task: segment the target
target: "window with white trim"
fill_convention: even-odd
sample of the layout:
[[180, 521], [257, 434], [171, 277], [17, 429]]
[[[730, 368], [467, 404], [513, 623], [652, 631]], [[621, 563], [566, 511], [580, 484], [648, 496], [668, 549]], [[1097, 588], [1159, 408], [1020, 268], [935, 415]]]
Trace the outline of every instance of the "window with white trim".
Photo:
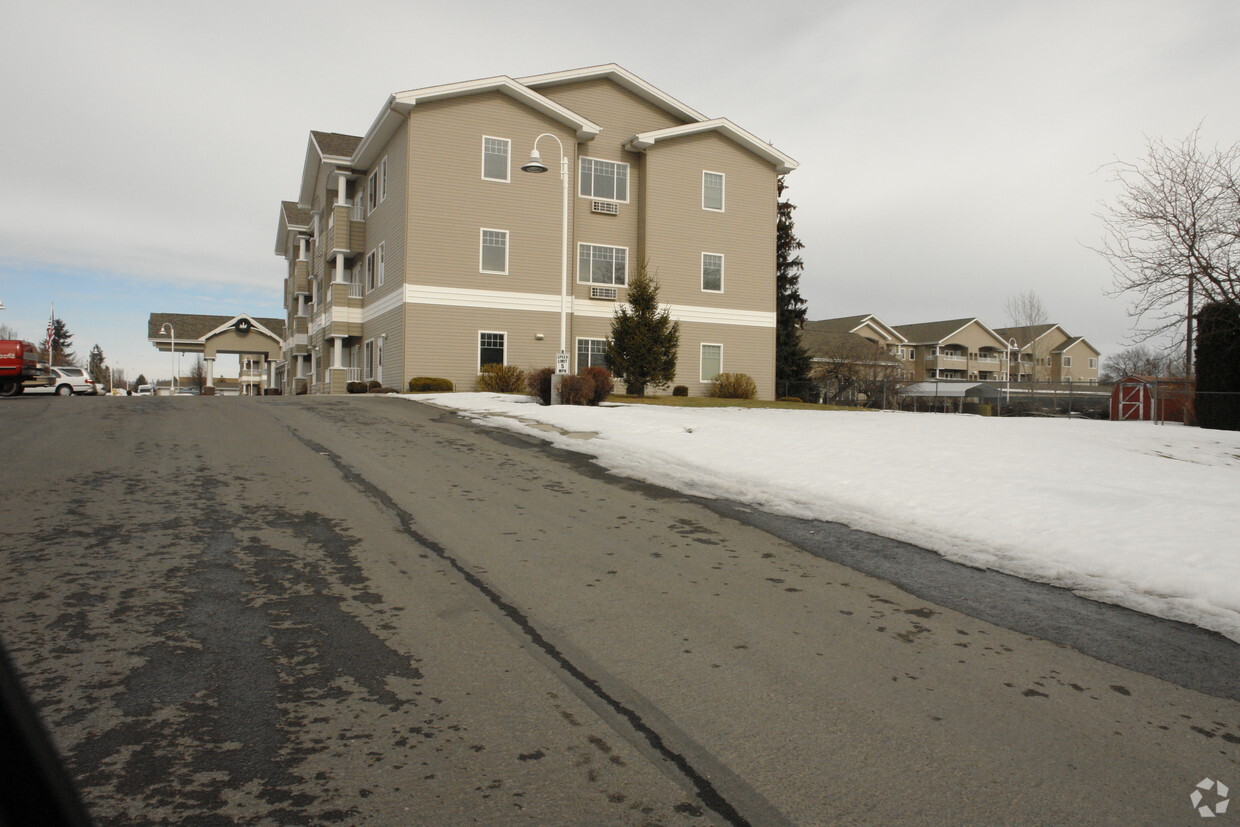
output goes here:
[[723, 344], [706, 344], [700, 345], [700, 381], [709, 382], [715, 379], [722, 371], [722, 364]]
[[385, 278], [385, 242], [379, 244], [377, 251], [377, 267], [376, 286], [383, 286]]
[[579, 243], [579, 257], [578, 282], [582, 283], [623, 286], [627, 284], [627, 248]]
[[908, 348], [907, 352], [906, 350], [908, 360], [912, 361], [916, 359], [916, 348]]
[[507, 274], [508, 264], [508, 231], [482, 228], [480, 232], [480, 272], [500, 274]]
[[375, 289], [377, 262], [376, 251], [372, 251], [367, 254], [365, 261], [365, 283], [367, 292]]
[[386, 156], [380, 161], [379, 172], [379, 199], [380, 203], [386, 199], [387, 191], [387, 181], [388, 159]]
[[373, 378], [381, 382], [383, 381], [383, 348], [385, 337], [381, 336], [376, 340], [375, 349], [375, 372]]
[[378, 206], [378, 178], [379, 172], [377, 170], [369, 175], [367, 184], [368, 194], [368, 212], [372, 212]]
[[723, 173], [703, 171], [702, 184], [702, 207], [707, 210], [724, 211], [724, 195], [725, 177]]
[[1097, 358], [1092, 358], [1092, 356], [1089, 360], [1089, 369], [1096, 369], [1098, 365], [1097, 362]]
[[485, 180], [507, 182], [510, 180], [510, 143], [508, 139], [483, 136], [482, 165], [482, 178]]
[[579, 194], [584, 197], [624, 202], [628, 202], [628, 164], [584, 157], [580, 161], [579, 179], [580, 183]]
[[1072, 358], [1066, 355], [1062, 357], [1062, 366], [1066, 368], [1072, 366]]
[[723, 292], [724, 258], [723, 254], [701, 253], [701, 290], [709, 292]]
[[363, 351], [364, 353], [363, 359], [364, 379], [369, 380], [374, 378], [375, 357], [374, 339], [364, 341]]
[[607, 367], [606, 358], [606, 339], [577, 338], [577, 370], [587, 367]]
[[506, 332], [479, 331], [479, 372], [483, 366], [491, 364], [506, 365]]

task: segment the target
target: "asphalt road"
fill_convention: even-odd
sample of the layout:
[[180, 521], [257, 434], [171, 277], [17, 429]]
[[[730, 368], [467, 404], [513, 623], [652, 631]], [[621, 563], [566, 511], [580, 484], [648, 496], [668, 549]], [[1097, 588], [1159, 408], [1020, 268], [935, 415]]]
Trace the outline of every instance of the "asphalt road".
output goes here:
[[[866, 547], [851, 531], [824, 540], [818, 526], [764, 525], [762, 516], [610, 477], [577, 456], [425, 406], [384, 398], [133, 398], [1, 399], [0, 633], [94, 814], [103, 823], [583, 824], [1198, 823], [1188, 795], [1207, 776], [1240, 790], [1240, 705], [1233, 694], [1235, 646], [1214, 636], [1150, 639], [1152, 657], [1115, 665], [1005, 619], [1002, 607], [976, 612], [968, 599], [935, 601], [897, 586], [898, 556], [885, 580], [827, 558]], [[1199, 646], [1182, 666], [1159, 673], [1157, 651]], [[1221, 674], [1195, 682], [1176, 678], [1196, 665]], [[1142, 649], [1137, 630], [1120, 649]]]

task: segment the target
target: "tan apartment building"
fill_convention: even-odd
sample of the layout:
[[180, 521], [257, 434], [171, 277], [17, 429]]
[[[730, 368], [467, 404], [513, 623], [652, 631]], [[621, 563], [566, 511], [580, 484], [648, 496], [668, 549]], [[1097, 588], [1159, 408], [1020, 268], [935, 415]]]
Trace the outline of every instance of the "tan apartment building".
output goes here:
[[[851, 342], [863, 342], [882, 351], [901, 365], [905, 378], [915, 381], [934, 380], [960, 380], [986, 382], [1007, 381], [1010, 374], [1013, 381], [1068, 382], [1097, 383], [1100, 353], [1085, 338], [1071, 336], [1061, 326], [1052, 324], [1015, 328], [991, 328], [976, 318], [958, 319], [893, 326], [870, 314], [807, 322], [800, 339], [814, 360], [850, 358], [849, 354], [858, 350]], [[1009, 364], [1019, 359], [1019, 370], [1009, 370]]]
[[1007, 342], [1014, 343], [1020, 354], [1020, 371], [1013, 373], [1013, 378], [1022, 381], [1074, 382], [1098, 383], [1100, 352], [1084, 338], [1071, 335], [1056, 323], [1031, 326], [996, 328], [995, 332]]
[[[482, 365], [496, 363], [531, 368], [553, 366], [563, 338], [570, 371], [601, 363], [614, 309], [642, 264], [660, 282], [660, 298], [681, 325], [676, 382], [701, 395], [717, 372], [748, 373], [764, 398], [774, 396], [776, 178], [798, 166], [789, 156], [724, 118], [706, 117], [615, 64], [515, 79], [503, 76], [394, 93], [363, 136], [311, 131], [297, 200], [282, 203], [275, 251], [288, 261], [285, 297], [288, 330], [280, 379], [287, 392], [341, 393], [350, 380], [372, 380], [402, 390], [414, 376], [448, 377], [459, 390], [472, 390]], [[536, 143], [549, 175], [528, 174], [520, 169]], [[564, 215], [561, 156], [567, 161], [568, 209]], [[567, 290], [561, 291], [562, 255], [567, 259]]]

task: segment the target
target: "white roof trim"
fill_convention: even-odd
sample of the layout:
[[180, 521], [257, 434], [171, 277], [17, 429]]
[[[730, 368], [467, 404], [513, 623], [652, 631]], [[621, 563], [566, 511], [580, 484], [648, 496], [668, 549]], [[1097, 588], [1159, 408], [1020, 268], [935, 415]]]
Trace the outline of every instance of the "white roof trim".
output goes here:
[[866, 316], [853, 328], [849, 332], [854, 333], [863, 326], [869, 324], [874, 326], [882, 331], [890, 338], [895, 339], [902, 343], [908, 343], [907, 338], [875, 316], [871, 314]]
[[696, 122], [708, 120], [706, 116], [669, 95], [615, 63], [594, 66], [518, 78], [518, 82], [529, 88], [566, 84], [599, 78], [608, 78], [625, 88], [670, 113], [684, 120]]
[[231, 328], [239, 320], [244, 318], [249, 321], [253, 330], [261, 332], [278, 342], [282, 342], [281, 338], [259, 323], [252, 317], [247, 314], [243, 313], [235, 316], [225, 323], [203, 335], [203, 337], [197, 341], [204, 342], [211, 337], [219, 334]]
[[759, 139], [726, 118], [717, 118], [711, 120], [637, 134], [625, 142], [625, 148], [635, 151], [643, 151], [659, 141], [688, 136], [710, 131], [719, 131], [737, 143], [775, 165], [780, 174], [790, 172], [798, 167], [799, 163], [770, 144]]
[[369, 167], [378, 151], [394, 133], [410, 110], [418, 104], [468, 95], [496, 91], [507, 95], [573, 129], [579, 142], [591, 140], [601, 132], [600, 126], [565, 107], [536, 92], [507, 76], [496, 76], [487, 78], [396, 92], [390, 96], [354, 153], [351, 161], [354, 166], [364, 168]]

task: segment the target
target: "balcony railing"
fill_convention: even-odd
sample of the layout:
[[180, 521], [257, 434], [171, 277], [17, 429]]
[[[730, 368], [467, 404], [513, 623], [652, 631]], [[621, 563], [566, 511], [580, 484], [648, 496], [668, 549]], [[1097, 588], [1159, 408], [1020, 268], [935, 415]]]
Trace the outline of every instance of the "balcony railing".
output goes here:
[[362, 367], [350, 367], [346, 369], [346, 380], [349, 382], [358, 382], [362, 381]]
[[359, 282], [352, 282], [349, 286], [349, 293], [348, 291], [349, 298], [357, 298], [359, 299], [363, 297], [363, 285]]

